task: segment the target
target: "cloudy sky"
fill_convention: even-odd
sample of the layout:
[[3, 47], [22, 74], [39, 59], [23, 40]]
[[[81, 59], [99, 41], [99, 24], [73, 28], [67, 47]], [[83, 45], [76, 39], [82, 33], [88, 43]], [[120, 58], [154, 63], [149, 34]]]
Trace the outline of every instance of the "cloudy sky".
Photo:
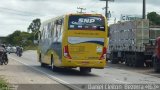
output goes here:
[[[43, 21], [47, 19], [68, 13], [76, 13], [77, 11], [77, 7], [81, 7], [86, 8], [85, 12], [89, 13], [93, 13], [94, 12], [104, 14], [104, 10], [101, 8], [105, 7], [105, 2], [97, 0], [0, 0], [0, 36], [6, 36], [12, 33], [16, 30], [27, 31], [27, 28], [32, 21], [32, 20], [36, 18], [40, 18]], [[121, 15], [121, 14], [134, 15], [141, 15], [142, 13], [142, 0], [116, 0], [113, 2], [109, 2], [109, 11], [111, 12], [112, 16], [109, 22], [109, 23], [113, 23], [114, 18], [116, 18], [116, 20], [119, 20]], [[145, 12], [157, 11], [155, 12], [160, 13], [160, 8], [159, 3], [160, 5], [160, 0], [146, 0], [147, 3], [146, 8], [147, 11]]]

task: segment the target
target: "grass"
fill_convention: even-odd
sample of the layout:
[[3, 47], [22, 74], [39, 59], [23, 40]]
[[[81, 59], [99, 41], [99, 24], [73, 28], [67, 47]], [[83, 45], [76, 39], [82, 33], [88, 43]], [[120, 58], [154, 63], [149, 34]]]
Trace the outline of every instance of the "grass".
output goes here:
[[4, 78], [0, 77], [0, 90], [9, 90], [9, 88], [8, 84]]
[[24, 47], [24, 51], [29, 50], [37, 50], [37, 46], [35, 45], [33, 46], [26, 46]]

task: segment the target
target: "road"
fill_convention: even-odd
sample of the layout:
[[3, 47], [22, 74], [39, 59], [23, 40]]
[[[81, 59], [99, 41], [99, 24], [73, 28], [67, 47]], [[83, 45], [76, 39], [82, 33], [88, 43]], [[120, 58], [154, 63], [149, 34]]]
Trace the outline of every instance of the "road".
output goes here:
[[[80, 84], [156, 84], [160, 84], [160, 78], [150, 75], [148, 75], [136, 72], [133, 72], [133, 70], [127, 70], [110, 66], [110, 65], [105, 67], [104, 69], [92, 69], [92, 72], [88, 74], [81, 73], [78, 69], [60, 69], [59, 71], [55, 72], [54, 72], [49, 68], [40, 67], [40, 63], [37, 60], [37, 55], [36, 51], [33, 51], [32, 50], [24, 52], [22, 57], [18, 57], [14, 54], [10, 54], [9, 57], [10, 61], [9, 64], [16, 62], [17, 63], [21, 63], [21, 66], [19, 66], [22, 70], [23, 71], [15, 71], [15, 73], [20, 73], [21, 75], [25, 77], [20, 79], [23, 81], [25, 81], [24, 79], [29, 79], [30, 81], [34, 81], [34, 79], [38, 78], [38, 81], [34, 82], [35, 83], [39, 84], [40, 81], [40, 84], [47, 84], [52, 82], [54, 84], [53, 82], [60, 83], [60, 85], [66, 86], [75, 89], [81, 89], [88, 88]], [[29, 77], [27, 78], [24, 74], [28, 72], [24, 72], [25, 68], [21, 68], [23, 66], [24, 66], [28, 68], [28, 70], [33, 70], [28, 73], [33, 74], [35, 75], [29, 75], [31, 76], [35, 76], [31, 78], [31, 77], [27, 76]], [[10, 75], [15, 75], [11, 73], [10, 73]]]
[[[71, 88], [67, 87], [52, 79], [48, 77], [44, 74], [27, 66], [23, 64], [18, 61], [16, 61], [19, 60], [21, 61], [23, 59], [19, 58], [18, 57], [17, 60], [13, 60], [15, 59], [12, 59], [12, 56], [16, 57], [15, 54], [10, 54], [9, 57], [9, 64], [7, 65], [0, 65], [0, 78], [4, 78], [9, 84], [9, 87], [13, 88], [10, 90], [46, 90], [47, 87], [47, 90], [72, 90]], [[7, 90], [5, 89], [1, 89], [0, 87], [0, 90]]]

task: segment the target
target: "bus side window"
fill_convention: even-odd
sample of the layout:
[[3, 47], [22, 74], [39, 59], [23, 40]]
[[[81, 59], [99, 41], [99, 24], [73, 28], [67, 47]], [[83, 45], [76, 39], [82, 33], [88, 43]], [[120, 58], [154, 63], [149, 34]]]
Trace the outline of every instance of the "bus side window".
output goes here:
[[58, 34], [57, 29], [57, 25], [55, 20], [54, 25], [54, 31], [53, 29], [54, 36], [53, 34], [54, 42], [58, 41], [57, 40], [58, 35], [57, 32]]
[[41, 31], [39, 31], [38, 34], [38, 40], [41, 40]]
[[44, 40], [44, 26], [42, 30], [42, 35], [41, 39]]
[[51, 24], [53, 23], [48, 23], [47, 31], [48, 35], [48, 38], [51, 38], [52, 34], [51, 36], [52, 32], [51, 34], [52, 25]]
[[47, 38], [47, 34], [46, 30], [47, 32], [47, 27], [45, 25], [44, 32], [44, 36], [45, 40]]
[[58, 19], [60, 20], [56, 20], [54, 24], [55, 24], [54, 27], [54, 37], [55, 39], [54, 40], [56, 43], [59, 38], [60, 38], [62, 26], [62, 19]]
[[59, 23], [59, 38], [61, 36], [62, 26], [62, 22], [63, 22], [61, 18], [59, 21], [58, 19]]
[[53, 21], [51, 24], [51, 35], [52, 39], [54, 35], [54, 25], [55, 25]]
[[63, 27], [64, 24], [63, 19], [60, 19], [60, 23], [61, 22], [59, 26], [60, 27], [59, 34], [58, 42], [62, 42], [62, 39]]

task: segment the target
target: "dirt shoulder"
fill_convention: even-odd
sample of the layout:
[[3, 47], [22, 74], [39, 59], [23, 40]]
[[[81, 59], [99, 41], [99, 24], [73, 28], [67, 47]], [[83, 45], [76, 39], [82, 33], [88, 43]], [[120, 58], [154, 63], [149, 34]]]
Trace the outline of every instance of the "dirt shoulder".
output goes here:
[[14, 60], [10, 59], [9, 60], [9, 64], [7, 65], [1, 65], [0, 68], [0, 76], [2, 76], [9, 84], [14, 85], [19, 85], [21, 86], [17, 89], [20, 90], [67, 90], [69, 89], [64, 86], [53, 80], [52, 80], [43, 74], [37, 71], [33, 70], [29, 67], [25, 66], [22, 64]]

